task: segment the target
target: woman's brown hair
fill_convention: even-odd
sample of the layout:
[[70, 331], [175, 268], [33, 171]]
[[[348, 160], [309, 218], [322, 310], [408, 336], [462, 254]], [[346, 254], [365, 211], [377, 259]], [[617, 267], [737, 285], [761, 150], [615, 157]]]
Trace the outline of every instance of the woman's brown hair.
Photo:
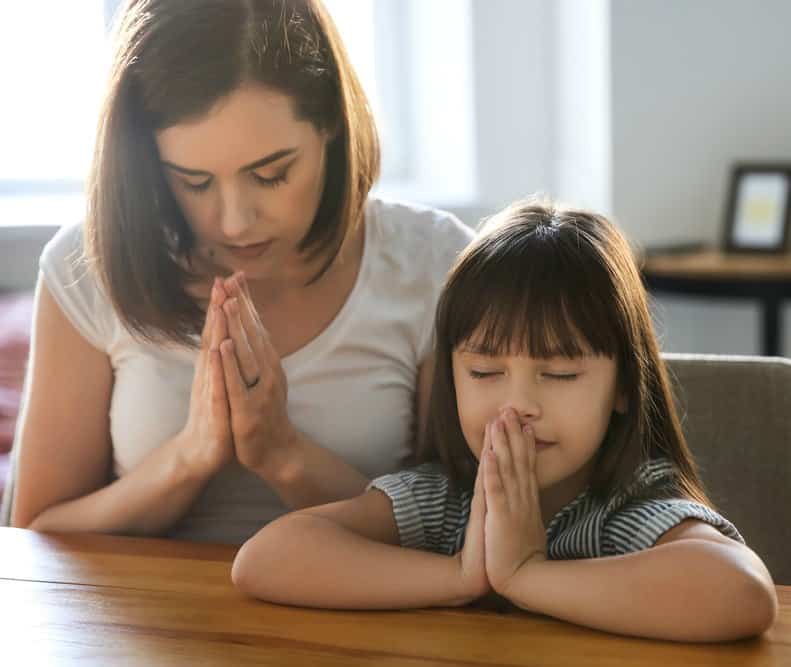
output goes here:
[[380, 157], [378, 138], [371, 110], [333, 23], [320, 0], [128, 0], [117, 27], [116, 46], [98, 128], [94, 159], [88, 183], [88, 208], [84, 234], [85, 255], [97, 272], [122, 320], [131, 331], [148, 340], [194, 344], [193, 335], [201, 329], [203, 313], [186, 288], [199, 277], [190, 268], [189, 258], [195, 240], [163, 176], [153, 133], [208, 112], [216, 102], [244, 84], [257, 83], [291, 97], [296, 116], [333, 135], [327, 149], [325, 187], [314, 221], [299, 247], [309, 259], [324, 260], [312, 281], [318, 280], [337, 257], [346, 239], [361, 222], [366, 198], [379, 172]]
[[666, 490], [709, 504], [682, 431], [672, 395], [667, 369], [660, 355], [642, 281], [627, 241], [606, 218], [588, 211], [529, 200], [515, 203], [486, 222], [478, 238], [462, 253], [450, 273], [437, 307], [436, 326], [437, 355], [431, 401], [428, 443], [437, 450], [424, 452], [423, 460], [438, 454], [455, 484], [471, 486], [478, 465], [463, 436], [456, 405], [451, 353], [460, 345], [470, 342], [487, 354], [514, 354], [513, 349], [535, 358], [589, 354], [605, 356], [616, 360], [618, 388], [626, 398], [626, 414], [613, 413], [590, 479], [590, 491], [599, 499], [627, 486], [639, 464], [656, 457], [668, 457], [678, 470], [674, 486]]

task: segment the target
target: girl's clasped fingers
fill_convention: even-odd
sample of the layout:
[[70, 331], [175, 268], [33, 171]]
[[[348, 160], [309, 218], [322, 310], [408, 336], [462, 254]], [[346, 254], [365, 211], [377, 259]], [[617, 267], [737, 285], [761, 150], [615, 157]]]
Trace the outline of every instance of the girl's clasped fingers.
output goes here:
[[514, 458], [507, 425], [504, 416], [500, 416], [492, 422], [491, 433], [492, 447], [496, 456], [500, 478], [509, 509], [515, 511], [519, 504], [521, 494], [518, 473]]
[[528, 435], [523, 429], [516, 413], [512, 408], [508, 408], [504, 411], [503, 418], [509, 447], [513, 462], [515, 479], [520, 498], [525, 499], [525, 493], [529, 486], [529, 452]]
[[486, 425], [486, 434], [485, 443], [488, 439], [488, 445], [484, 446], [481, 456], [481, 464], [483, 467], [483, 481], [487, 507], [497, 512], [501, 511], [507, 508], [507, 501], [498, 458], [492, 445], [494, 437], [495, 426], [495, 422], [491, 422]]

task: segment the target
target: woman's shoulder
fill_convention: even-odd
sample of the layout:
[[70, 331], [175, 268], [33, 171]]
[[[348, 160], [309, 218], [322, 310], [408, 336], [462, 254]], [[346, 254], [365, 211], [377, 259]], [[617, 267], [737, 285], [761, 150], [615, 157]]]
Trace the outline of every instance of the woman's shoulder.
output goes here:
[[375, 197], [371, 197], [368, 202], [367, 216], [386, 245], [410, 251], [425, 249], [448, 248], [457, 252], [466, 246], [474, 235], [474, 230], [450, 212], [410, 202], [398, 201]]
[[71, 260], [81, 258], [83, 254], [83, 224], [79, 222], [61, 226], [45, 246], [40, 257], [40, 264], [58, 268], [62, 262], [68, 262], [71, 266]]
[[117, 317], [96, 273], [91, 268], [84, 255], [83, 240], [83, 225], [79, 223], [61, 227], [43, 249], [39, 262], [40, 270], [47, 288], [64, 313], [77, 330], [92, 344], [99, 349], [106, 350], [118, 327]]

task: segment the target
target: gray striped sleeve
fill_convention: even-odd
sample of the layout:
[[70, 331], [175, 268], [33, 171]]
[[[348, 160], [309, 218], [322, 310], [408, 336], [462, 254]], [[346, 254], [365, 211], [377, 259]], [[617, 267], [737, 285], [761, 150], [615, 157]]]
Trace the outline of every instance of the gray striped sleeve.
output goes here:
[[376, 478], [369, 484], [368, 489], [375, 488], [385, 493], [391, 500], [395, 520], [398, 528], [401, 546], [451, 555], [456, 552], [467, 521], [469, 509], [469, 500], [466, 493], [460, 493], [451, 488], [449, 480], [435, 464], [425, 464], [416, 468]]
[[603, 555], [618, 555], [643, 550], [654, 546], [659, 538], [668, 531], [687, 519], [696, 519], [712, 526], [728, 537], [743, 543], [743, 539], [733, 524], [710, 508], [696, 502], [684, 499], [646, 499], [629, 503], [611, 514], [604, 523], [602, 541]]

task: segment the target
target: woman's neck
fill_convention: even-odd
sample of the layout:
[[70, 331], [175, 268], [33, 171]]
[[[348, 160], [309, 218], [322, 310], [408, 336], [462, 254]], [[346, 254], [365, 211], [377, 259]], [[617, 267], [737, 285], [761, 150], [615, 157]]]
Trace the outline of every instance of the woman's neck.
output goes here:
[[351, 271], [355, 278], [360, 264], [364, 242], [364, 235], [362, 227], [346, 244], [318, 279], [312, 280], [322, 268], [327, 260], [326, 253], [308, 261], [296, 261], [278, 275], [259, 280], [247, 279], [253, 301], [261, 308], [276, 307], [300, 302], [312, 295], [320, 295], [337, 283], [345, 284], [346, 273]]

